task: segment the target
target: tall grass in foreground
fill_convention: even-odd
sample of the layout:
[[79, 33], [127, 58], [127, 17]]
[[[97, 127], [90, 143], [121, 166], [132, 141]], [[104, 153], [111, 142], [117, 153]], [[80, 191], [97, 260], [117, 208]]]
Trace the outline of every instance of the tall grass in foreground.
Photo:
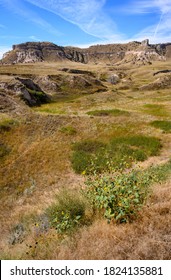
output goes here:
[[[70, 194], [66, 192], [60, 193], [55, 204], [54, 204], [48, 209], [48, 213], [51, 225], [53, 227], [60, 233], [69, 231], [76, 227], [81, 226], [86, 224], [88, 220], [85, 212], [89, 212], [89, 222], [94, 220], [97, 216], [106, 219], [109, 223], [112, 221], [116, 223], [124, 223], [131, 222], [137, 218], [141, 209], [147, 200], [149, 195], [151, 194], [151, 185], [156, 182], [160, 183], [166, 180], [171, 173], [171, 160], [169, 162], [163, 165], [155, 167], [151, 167], [145, 170], [132, 170], [129, 172], [116, 172], [103, 174], [99, 175], [89, 176], [85, 184], [85, 188], [79, 193]], [[89, 209], [86, 209], [86, 199], [88, 204]]]

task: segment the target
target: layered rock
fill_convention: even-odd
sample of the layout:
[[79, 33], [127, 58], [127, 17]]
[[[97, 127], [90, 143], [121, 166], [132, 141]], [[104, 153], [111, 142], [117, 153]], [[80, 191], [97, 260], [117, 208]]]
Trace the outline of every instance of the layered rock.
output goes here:
[[15, 97], [19, 97], [20, 99], [24, 100], [27, 105], [32, 106], [38, 106], [44, 103], [46, 103], [50, 101], [50, 99], [48, 95], [36, 84], [30, 79], [24, 79], [17, 77], [4, 77], [4, 80], [1, 80], [0, 85], [0, 90], [4, 97], [4, 93], [5, 94], [9, 96]]
[[2, 59], [2, 63], [14, 63], [12, 64], [21, 63], [30, 63], [46, 61], [51, 62], [66, 60], [69, 60], [77, 62], [85, 63], [87, 61], [86, 60], [83, 54], [78, 51], [74, 49], [66, 49], [66, 51], [64, 47], [61, 47], [52, 43], [46, 42], [29, 42], [25, 43], [16, 45], [14, 45], [13, 44], [12, 51], [5, 53]]
[[146, 64], [155, 61], [169, 59], [171, 58], [171, 43], [163, 44], [150, 44], [148, 39], [141, 42], [133, 42], [122, 44], [115, 44], [99, 45], [91, 46], [88, 48], [83, 49], [74, 47], [62, 47], [52, 43], [46, 42], [29, 42], [13, 46], [13, 50], [5, 54], [4, 55], [1, 63], [13, 64], [18, 63], [30, 63], [46, 61], [49, 62], [57, 62], [67, 60], [83, 63], [99, 63], [103, 62], [111, 64], [122, 63]]

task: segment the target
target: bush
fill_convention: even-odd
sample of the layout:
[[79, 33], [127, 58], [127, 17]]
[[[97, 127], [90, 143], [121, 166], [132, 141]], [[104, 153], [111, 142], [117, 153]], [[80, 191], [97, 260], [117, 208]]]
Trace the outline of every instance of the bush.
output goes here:
[[64, 190], [59, 193], [57, 198], [57, 202], [52, 205], [52, 206], [48, 208], [47, 213], [51, 226], [55, 228], [60, 233], [73, 230], [76, 226], [81, 224], [84, 223], [86, 205], [81, 196], [75, 193], [71, 193]]
[[128, 174], [123, 174], [105, 175], [97, 176], [88, 179], [86, 184], [87, 188], [85, 194], [91, 203], [93, 210], [101, 213], [108, 221], [114, 220], [119, 223], [128, 222], [132, 221], [136, 216], [144, 203], [147, 197], [149, 191], [148, 186], [150, 182], [149, 176], [145, 175], [141, 177], [139, 173], [135, 171]]

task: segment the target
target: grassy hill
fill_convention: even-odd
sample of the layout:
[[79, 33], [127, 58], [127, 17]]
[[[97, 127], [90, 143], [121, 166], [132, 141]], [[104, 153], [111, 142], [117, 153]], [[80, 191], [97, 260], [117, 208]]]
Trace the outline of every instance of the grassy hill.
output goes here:
[[[45, 63], [6, 65], [0, 65], [0, 85], [16, 77], [30, 79], [48, 91], [51, 101], [40, 106], [30, 107], [21, 100], [20, 96], [15, 95], [14, 89], [8, 91], [1, 86], [0, 95], [3, 102], [0, 114], [0, 182], [1, 201], [0, 205], [1, 233], [1, 259], [170, 259], [171, 203], [170, 177], [171, 139], [170, 129], [171, 115], [171, 103], [170, 86], [160, 83], [167, 74], [162, 73], [154, 76], [156, 72], [170, 67], [170, 62], [163, 61], [141, 66], [124, 64], [119, 66], [102, 64], [78, 64], [74, 62]], [[109, 199], [114, 196], [118, 199], [109, 204]], [[159, 77], [158, 88], [149, 85], [154, 85]], [[50, 79], [46, 85], [42, 76]], [[56, 85], [52, 91], [50, 86], [53, 81]]]

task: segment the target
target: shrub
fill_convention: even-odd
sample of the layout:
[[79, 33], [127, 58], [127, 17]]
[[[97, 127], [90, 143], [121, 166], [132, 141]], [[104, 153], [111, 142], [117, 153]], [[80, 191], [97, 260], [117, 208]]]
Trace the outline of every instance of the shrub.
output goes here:
[[93, 209], [101, 213], [108, 221], [114, 220], [119, 223], [128, 222], [132, 221], [136, 216], [144, 203], [147, 197], [148, 191], [149, 193], [148, 186], [150, 181], [148, 176], [143, 176], [141, 177], [139, 173], [135, 171], [124, 174], [120, 173], [116, 173], [112, 175], [106, 175], [96, 176], [88, 179], [86, 183], [87, 187], [85, 194], [91, 204]]
[[161, 120], [163, 121], [157, 120], [150, 123], [150, 124], [156, 128], [158, 128], [162, 130], [166, 133], [167, 133], [171, 132], [171, 121], [167, 121]]
[[48, 208], [47, 213], [51, 226], [55, 228], [60, 233], [73, 230], [76, 226], [81, 224], [84, 223], [85, 214], [85, 210], [86, 208], [85, 203], [81, 197], [81, 196], [75, 193], [67, 192], [66, 190], [62, 190], [58, 195], [57, 200], [57, 202], [52, 205], [52, 206]]

